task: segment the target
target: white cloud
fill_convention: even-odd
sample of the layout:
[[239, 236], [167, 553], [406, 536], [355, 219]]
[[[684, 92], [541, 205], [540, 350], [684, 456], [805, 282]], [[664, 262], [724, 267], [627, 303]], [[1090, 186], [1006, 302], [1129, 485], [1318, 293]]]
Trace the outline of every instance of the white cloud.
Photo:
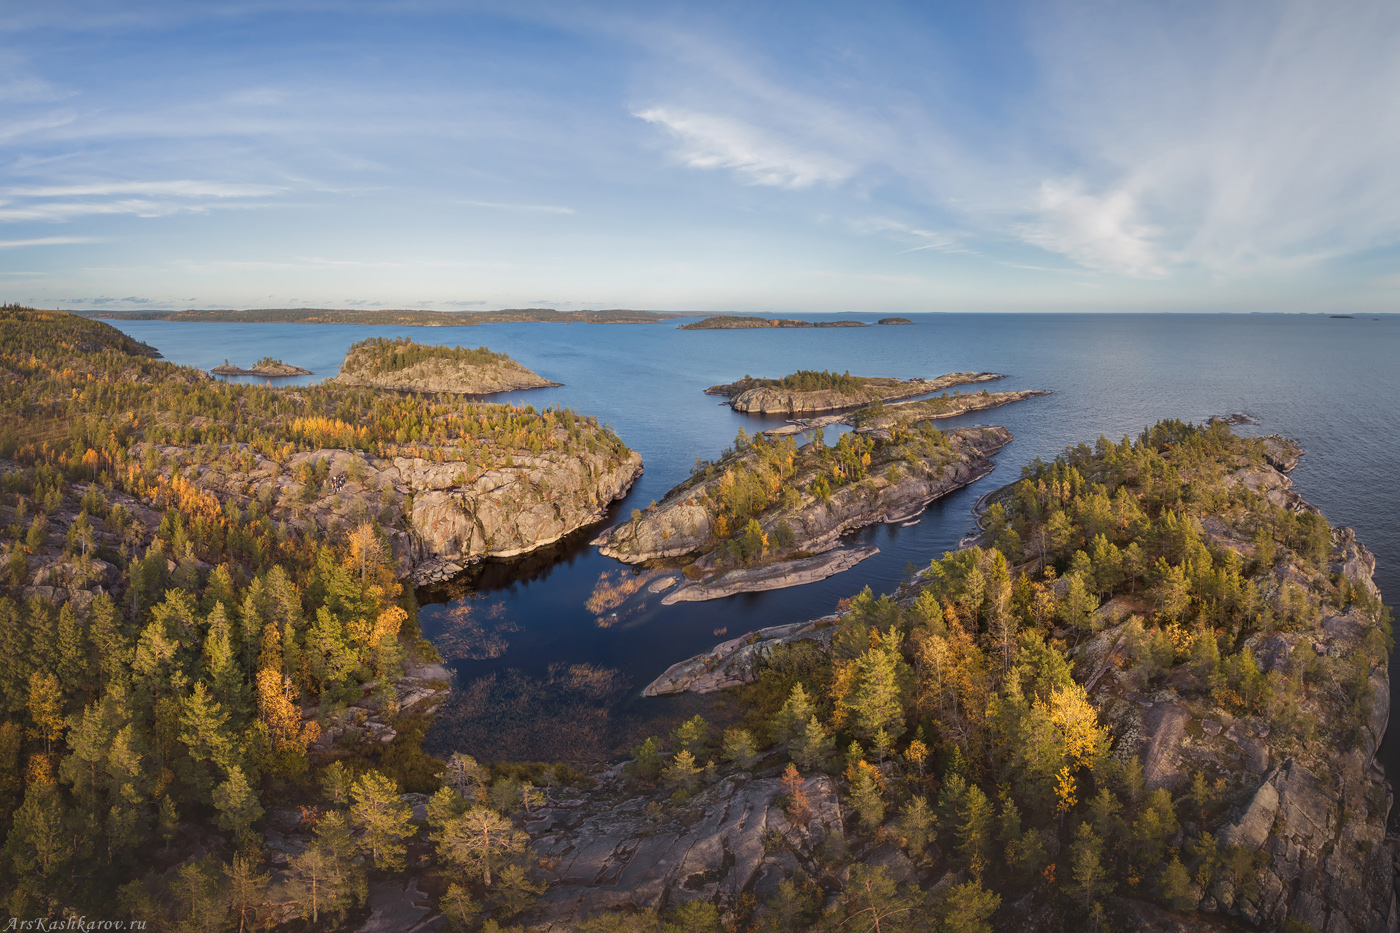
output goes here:
[[790, 145], [751, 125], [724, 116], [666, 107], [656, 107], [633, 114], [647, 122], [665, 127], [679, 142], [676, 157], [687, 166], [703, 169], [731, 169], [745, 177], [750, 183], [795, 189], [809, 187], [818, 183], [837, 184], [851, 177], [856, 169], [846, 161], [825, 153]]
[[12, 249], [38, 246], [67, 245], [99, 242], [97, 238], [76, 236], [57, 236], [26, 239], [6, 240], [0, 240], [0, 249]]
[[274, 194], [284, 189], [266, 185], [240, 184], [187, 180], [148, 182], [107, 182], [78, 184], [0, 188], [0, 196], [23, 198], [49, 198], [136, 195], [153, 197], [216, 198], [260, 197]]
[[1133, 193], [1124, 187], [1099, 196], [1084, 193], [1078, 186], [1047, 182], [1042, 187], [1038, 206], [1040, 218], [1019, 228], [1021, 236], [1028, 242], [1052, 252], [1059, 253], [1088, 268], [1140, 277], [1160, 277], [1166, 273], [1154, 240], [1161, 232], [1140, 220], [1141, 211]]

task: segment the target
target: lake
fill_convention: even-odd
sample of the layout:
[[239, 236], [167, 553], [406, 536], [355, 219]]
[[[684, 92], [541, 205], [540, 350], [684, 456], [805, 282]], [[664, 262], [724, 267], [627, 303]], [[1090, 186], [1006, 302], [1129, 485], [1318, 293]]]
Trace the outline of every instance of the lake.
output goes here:
[[[1023, 464], [1104, 435], [1115, 441], [1165, 417], [1195, 421], [1242, 411], [1260, 422], [1237, 432], [1282, 434], [1300, 442], [1307, 452], [1292, 476], [1296, 489], [1334, 524], [1350, 524], [1378, 559], [1376, 581], [1389, 602], [1400, 589], [1400, 374], [1400, 317], [1362, 315], [1350, 320], [1319, 315], [1099, 314], [915, 314], [908, 326], [682, 331], [675, 322], [631, 325], [494, 324], [456, 328], [364, 327], [351, 325], [195, 324], [149, 321], [110, 322], [175, 361], [208, 370], [226, 360], [245, 366], [269, 354], [317, 374], [278, 383], [314, 382], [335, 374], [349, 344], [369, 336], [410, 336], [419, 342], [490, 346], [563, 386], [493, 397], [524, 404], [568, 406], [600, 418], [644, 458], [645, 472], [613, 516], [658, 500], [702, 459], [716, 458], [738, 433], [775, 424], [734, 412], [702, 389], [749, 374], [770, 377], [808, 368], [907, 378], [968, 370], [992, 370], [1010, 376], [988, 389], [1051, 389], [1055, 394], [939, 423], [1005, 425], [1016, 437], [998, 456], [995, 473], [931, 506], [916, 526], [878, 526], [852, 536], [882, 552], [845, 573], [805, 587], [664, 607], [656, 603], [617, 617], [591, 611], [633, 571], [587, 545], [596, 528], [537, 555], [481, 568], [451, 586], [420, 594], [423, 631], [451, 658], [460, 680], [428, 739], [432, 751], [462, 750], [482, 758], [593, 761], [617, 757], [638, 740], [698, 711], [719, 723], [738, 715], [725, 698], [642, 698], [639, 690], [671, 664], [753, 629], [819, 617], [865, 586], [888, 593], [900, 584], [910, 563], [922, 565], [952, 548], [973, 528], [970, 510], [979, 495], [1018, 478]], [[1400, 740], [1390, 737], [1380, 753], [1386, 766], [1400, 764]], [[840, 315], [873, 322], [879, 314]]]

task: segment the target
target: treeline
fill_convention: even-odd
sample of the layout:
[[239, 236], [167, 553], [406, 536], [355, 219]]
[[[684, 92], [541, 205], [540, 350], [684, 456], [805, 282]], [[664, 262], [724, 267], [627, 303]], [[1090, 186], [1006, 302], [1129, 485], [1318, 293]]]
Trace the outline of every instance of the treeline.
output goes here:
[[420, 344], [408, 338], [391, 338], [374, 337], [352, 344], [347, 351], [344, 367], [347, 372], [359, 372], [367, 369], [373, 375], [402, 371], [429, 360], [442, 360], [457, 364], [476, 366], [510, 362], [508, 354], [494, 352], [483, 346], [474, 349], [458, 346], [452, 347]]

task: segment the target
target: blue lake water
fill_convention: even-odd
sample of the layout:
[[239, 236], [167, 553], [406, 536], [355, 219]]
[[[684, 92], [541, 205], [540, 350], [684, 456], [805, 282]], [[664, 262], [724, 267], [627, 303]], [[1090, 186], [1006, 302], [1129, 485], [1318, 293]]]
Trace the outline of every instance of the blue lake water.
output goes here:
[[[1292, 477], [1297, 489], [1335, 524], [1351, 525], [1378, 559], [1376, 581], [1389, 602], [1400, 592], [1400, 374], [1400, 315], [1334, 320], [1324, 315], [923, 314], [909, 326], [717, 331], [678, 331], [675, 321], [644, 325], [494, 324], [456, 329], [334, 325], [111, 322], [174, 361], [208, 369], [227, 360], [246, 366], [268, 354], [317, 374], [279, 383], [314, 382], [335, 374], [348, 345], [369, 335], [406, 336], [424, 342], [478, 346], [504, 352], [562, 386], [495, 397], [522, 403], [569, 406], [608, 422], [645, 460], [645, 473], [613, 514], [621, 516], [660, 498], [702, 458], [715, 458], [742, 428], [751, 431], [765, 422], [732, 411], [702, 389], [746, 375], [777, 376], [803, 368], [908, 378], [984, 369], [1009, 374], [995, 389], [1045, 388], [1055, 394], [940, 424], [1002, 424], [1015, 434], [992, 475], [934, 504], [916, 526], [879, 526], [854, 536], [882, 552], [850, 571], [806, 587], [668, 607], [653, 604], [612, 621], [584, 608], [600, 579], [613, 584], [632, 571], [587, 545], [587, 532], [542, 555], [487, 568], [475, 577], [429, 595], [421, 615], [425, 633], [456, 657], [459, 685], [428, 741], [438, 752], [455, 747], [484, 758], [589, 759], [613, 757], [635, 741], [698, 709], [716, 720], [737, 714], [721, 699], [642, 699], [639, 690], [672, 663], [753, 629], [819, 617], [867, 584], [878, 593], [897, 588], [909, 563], [920, 565], [950, 549], [973, 527], [970, 508], [981, 494], [1018, 478], [1021, 465], [1104, 435], [1115, 441], [1165, 417], [1200, 422], [1213, 415], [1244, 411], [1260, 422], [1239, 432], [1284, 434], [1308, 451]], [[1386, 765], [1400, 765], [1400, 739], [1392, 736], [1381, 753]]]

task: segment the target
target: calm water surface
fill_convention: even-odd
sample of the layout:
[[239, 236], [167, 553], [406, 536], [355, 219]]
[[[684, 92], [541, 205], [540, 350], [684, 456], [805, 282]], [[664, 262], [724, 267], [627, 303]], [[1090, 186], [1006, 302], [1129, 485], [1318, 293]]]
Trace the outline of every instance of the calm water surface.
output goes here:
[[[898, 587], [910, 562], [920, 565], [950, 549], [972, 528], [970, 510], [978, 495], [1018, 478], [1021, 465], [1104, 435], [1115, 441], [1165, 417], [1200, 422], [1217, 413], [1246, 412], [1261, 424], [1236, 430], [1292, 436], [1308, 451], [1291, 478], [1300, 492], [1335, 524], [1350, 524], [1378, 559], [1376, 581], [1389, 602], [1400, 592], [1400, 413], [1400, 316], [1340, 320], [1321, 315], [1045, 315], [926, 314], [909, 326], [741, 331], [681, 331], [672, 323], [641, 325], [493, 324], [459, 329], [280, 324], [194, 324], [120, 321], [116, 327], [159, 348], [170, 360], [208, 370], [226, 359], [245, 367], [266, 354], [315, 371], [316, 375], [278, 383], [313, 382], [334, 375], [349, 344], [370, 335], [409, 336], [421, 342], [490, 346], [564, 386], [494, 397], [521, 403], [570, 406], [607, 422], [645, 459], [645, 472], [613, 516], [658, 500], [702, 458], [715, 458], [739, 431], [765, 426], [762, 420], [733, 412], [701, 390], [749, 374], [775, 377], [804, 367], [908, 378], [984, 369], [1010, 374], [996, 389], [1046, 388], [1056, 394], [946, 422], [945, 427], [982, 423], [1006, 425], [1016, 437], [998, 456], [995, 473], [931, 506], [917, 526], [877, 526], [853, 537], [882, 551], [846, 574], [800, 588], [669, 607], [631, 600], [615, 618], [590, 612], [585, 604], [597, 588], [614, 586], [633, 572], [587, 545], [592, 532], [520, 561], [489, 566], [451, 587], [423, 593], [422, 627], [457, 667], [460, 683], [428, 741], [438, 752], [457, 747], [481, 757], [594, 760], [616, 756], [630, 744], [696, 709], [719, 721], [736, 714], [723, 699], [642, 699], [639, 690], [670, 664], [727, 639], [757, 628], [818, 617], [867, 584], [878, 593]], [[1400, 766], [1400, 740], [1393, 735], [1381, 752], [1387, 766]]]

